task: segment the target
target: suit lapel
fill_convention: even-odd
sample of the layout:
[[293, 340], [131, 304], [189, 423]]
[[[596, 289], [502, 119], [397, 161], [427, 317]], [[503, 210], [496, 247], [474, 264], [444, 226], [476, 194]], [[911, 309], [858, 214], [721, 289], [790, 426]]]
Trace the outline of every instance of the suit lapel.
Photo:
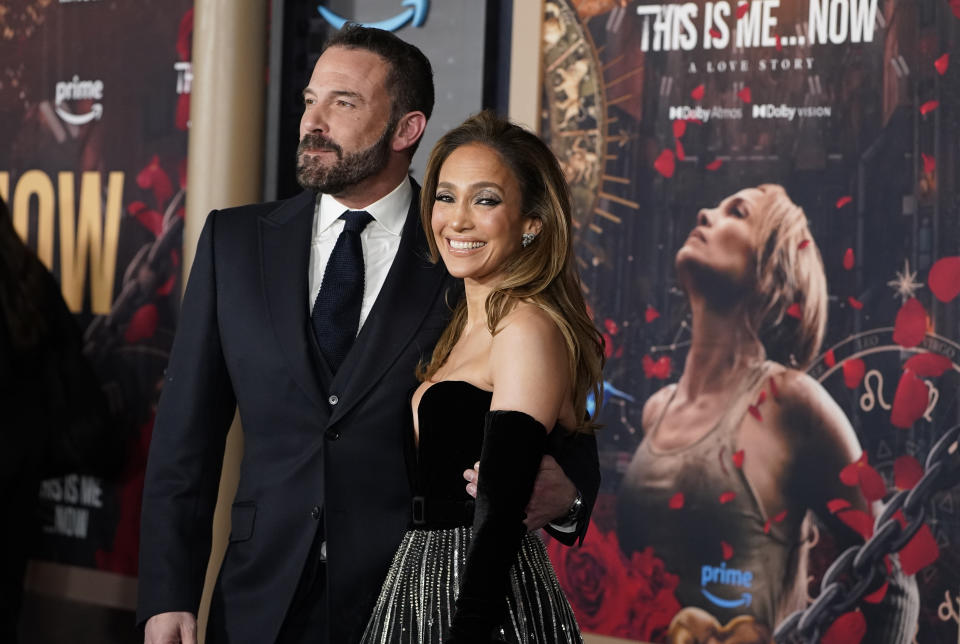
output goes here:
[[313, 218], [316, 197], [311, 191], [305, 191], [299, 195], [282, 203], [277, 209], [260, 219], [262, 286], [266, 304], [276, 337], [294, 379], [309, 398], [325, 411], [329, 408], [324, 399], [324, 384], [330, 382], [329, 368], [310, 358], [314, 354], [307, 302], [308, 284], [308, 269]]
[[428, 260], [427, 248], [419, 217], [419, 186], [414, 182], [413, 197], [404, 227], [398, 252], [376, 301], [353, 346], [331, 384], [331, 391], [343, 390], [342, 403], [334, 408], [330, 422], [336, 422], [353, 408], [378, 382], [412, 340], [445, 283], [446, 272], [441, 264], [431, 264]]

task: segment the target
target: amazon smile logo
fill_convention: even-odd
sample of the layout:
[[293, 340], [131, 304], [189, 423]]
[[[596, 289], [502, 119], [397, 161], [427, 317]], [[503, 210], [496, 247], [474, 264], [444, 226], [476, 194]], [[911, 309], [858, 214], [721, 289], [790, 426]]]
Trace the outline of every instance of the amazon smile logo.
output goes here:
[[[727, 568], [725, 562], [717, 566], [704, 565], [701, 569], [701, 593], [713, 604], [723, 608], [748, 607], [752, 601], [752, 594], [748, 591], [752, 586], [753, 572], [731, 568]], [[711, 584], [723, 585], [732, 588], [735, 596], [731, 598], [722, 597], [706, 589]]]
[[409, 22], [415, 27], [422, 27], [425, 22], [429, 6], [429, 0], [402, 0], [401, 7], [409, 7], [391, 18], [375, 22], [362, 22], [342, 17], [323, 6], [318, 6], [318, 11], [325, 20], [336, 29], [340, 29], [348, 22], [354, 22], [370, 28], [376, 28], [392, 32], [398, 30]]
[[101, 118], [103, 113], [103, 105], [99, 102], [93, 103], [90, 107], [90, 111], [84, 114], [77, 114], [65, 108], [65, 102], [70, 101], [85, 100], [102, 101], [104, 84], [101, 80], [80, 80], [78, 76], [74, 75], [72, 80], [57, 82], [55, 88], [55, 111], [61, 119], [68, 123], [76, 125], [82, 125]]

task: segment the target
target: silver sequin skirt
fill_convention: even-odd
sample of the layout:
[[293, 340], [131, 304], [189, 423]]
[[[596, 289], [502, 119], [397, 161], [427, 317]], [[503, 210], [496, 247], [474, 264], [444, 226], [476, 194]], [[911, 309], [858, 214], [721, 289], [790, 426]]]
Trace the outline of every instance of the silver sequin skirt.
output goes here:
[[[441, 644], [449, 629], [471, 534], [471, 527], [438, 530], [412, 530], [407, 532], [394, 558], [362, 640], [362, 644]], [[510, 587], [507, 617], [501, 631], [504, 641], [514, 644], [581, 644], [582, 639], [571, 608], [561, 590], [541, 539], [536, 533], [528, 533], [523, 540], [517, 559], [510, 571]]]

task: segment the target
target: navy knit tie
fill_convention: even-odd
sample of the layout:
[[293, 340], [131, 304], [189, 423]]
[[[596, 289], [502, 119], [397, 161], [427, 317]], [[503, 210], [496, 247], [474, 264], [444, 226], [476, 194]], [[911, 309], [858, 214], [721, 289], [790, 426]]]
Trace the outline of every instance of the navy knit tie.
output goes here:
[[357, 335], [364, 290], [364, 265], [360, 233], [373, 218], [367, 211], [347, 211], [339, 218], [346, 221], [327, 263], [320, 290], [313, 307], [311, 319], [315, 335], [324, 357], [334, 374], [339, 369]]

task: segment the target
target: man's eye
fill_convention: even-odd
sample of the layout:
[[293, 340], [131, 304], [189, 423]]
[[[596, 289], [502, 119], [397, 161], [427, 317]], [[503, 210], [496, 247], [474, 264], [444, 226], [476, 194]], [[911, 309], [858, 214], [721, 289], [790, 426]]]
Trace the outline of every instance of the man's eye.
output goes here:
[[347, 101], [341, 99], [336, 102], [338, 106], [346, 107], [350, 107], [351, 108], [355, 106], [351, 103]]

